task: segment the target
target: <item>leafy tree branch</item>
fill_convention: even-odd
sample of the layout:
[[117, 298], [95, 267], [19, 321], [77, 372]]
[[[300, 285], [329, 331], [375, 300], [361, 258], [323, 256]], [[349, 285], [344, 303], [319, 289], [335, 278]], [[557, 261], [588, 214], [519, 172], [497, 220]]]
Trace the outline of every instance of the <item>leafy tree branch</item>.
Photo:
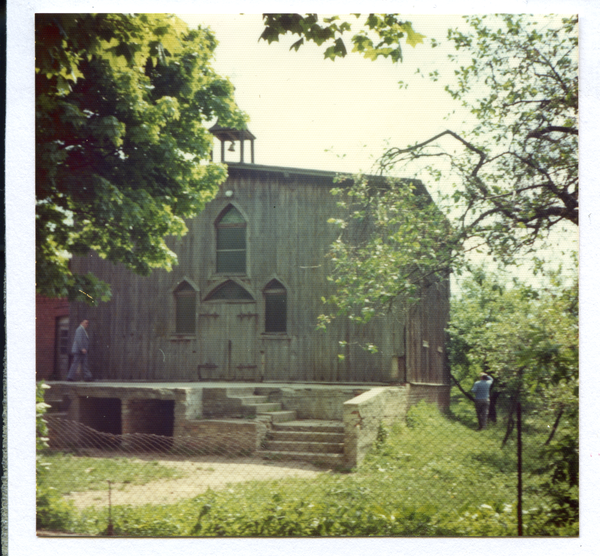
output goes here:
[[98, 255], [144, 275], [156, 268], [169, 269], [178, 262], [175, 254], [167, 246], [164, 237], [186, 233], [185, 219], [194, 216], [211, 200], [227, 173], [224, 167], [211, 161], [212, 138], [207, 128], [217, 117], [222, 125], [244, 127], [247, 117], [235, 106], [232, 83], [215, 73], [211, 65], [217, 43], [210, 30], [191, 30], [175, 16], [142, 14], [37, 14], [36, 19], [36, 287], [39, 294], [89, 302], [109, 298], [111, 287], [90, 275], [76, 276], [70, 269], [70, 257], [94, 250]]
[[388, 58], [393, 62], [400, 62], [403, 58], [401, 43], [404, 39], [406, 44], [413, 47], [422, 42], [425, 36], [414, 31], [411, 23], [400, 18], [399, 14], [353, 14], [349, 21], [344, 21], [337, 15], [323, 19], [321, 24], [318, 14], [262, 14], [265, 27], [260, 39], [272, 44], [288, 33], [301, 37], [290, 46], [290, 50], [297, 50], [307, 42], [314, 42], [317, 46], [328, 45], [324, 52], [324, 58], [333, 60], [344, 57], [349, 53], [343, 35], [358, 27], [358, 31], [350, 37], [353, 52], [357, 52], [367, 59], [375, 60], [380, 57]]
[[[439, 286], [447, 281], [449, 273], [448, 261], [457, 259], [462, 252], [460, 232], [452, 228], [419, 182], [362, 176], [353, 176], [351, 185], [338, 188], [332, 192], [338, 196], [342, 217], [329, 219], [331, 223], [340, 229], [340, 235], [332, 245], [329, 254], [332, 265], [330, 280], [335, 287], [335, 293], [325, 300], [332, 308], [332, 314], [321, 316], [320, 325], [324, 326], [337, 316], [343, 315], [356, 322], [365, 323], [376, 316], [395, 311], [405, 312], [419, 299], [425, 289]], [[343, 185], [348, 178], [340, 178]], [[424, 251], [428, 256], [419, 256]]]

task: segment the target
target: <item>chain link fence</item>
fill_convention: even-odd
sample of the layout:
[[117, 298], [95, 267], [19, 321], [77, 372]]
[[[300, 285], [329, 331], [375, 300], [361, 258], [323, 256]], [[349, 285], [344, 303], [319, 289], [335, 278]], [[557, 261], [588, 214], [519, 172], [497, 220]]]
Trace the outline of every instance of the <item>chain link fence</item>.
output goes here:
[[118, 435], [100, 432], [80, 423], [49, 416], [49, 451], [44, 455], [53, 468], [53, 484], [67, 500], [71, 500], [78, 510], [91, 506], [165, 504], [196, 496], [210, 490], [224, 489], [234, 484], [250, 481], [271, 481], [290, 477], [310, 480], [325, 472], [325, 468], [305, 461], [284, 460], [282, 456], [260, 457], [249, 449], [247, 436], [243, 434], [215, 434], [201, 438], [185, 437], [172, 437], [139, 433]]
[[[432, 405], [420, 404], [410, 410], [406, 419], [393, 424], [381, 423], [375, 441], [361, 464], [350, 470], [343, 465], [343, 422], [292, 421], [270, 429], [258, 445], [244, 432], [205, 429], [201, 436], [165, 436], [153, 434], [112, 434], [48, 413], [48, 443], [39, 455], [47, 469], [44, 481], [72, 510], [71, 521], [62, 528], [93, 535], [226, 536], [344, 536], [359, 535], [438, 536], [497, 536], [577, 534], [575, 496], [571, 490], [570, 510], [551, 490], [552, 474], [543, 468], [540, 459], [548, 432], [539, 427], [540, 416], [525, 412], [507, 437], [507, 415], [501, 415], [483, 431], [476, 430], [475, 411], [443, 415]], [[170, 527], [170, 520], [180, 520], [176, 528]], [[548, 515], [553, 512], [555, 518], [549, 526]], [[561, 441], [558, 431], [553, 441]]]

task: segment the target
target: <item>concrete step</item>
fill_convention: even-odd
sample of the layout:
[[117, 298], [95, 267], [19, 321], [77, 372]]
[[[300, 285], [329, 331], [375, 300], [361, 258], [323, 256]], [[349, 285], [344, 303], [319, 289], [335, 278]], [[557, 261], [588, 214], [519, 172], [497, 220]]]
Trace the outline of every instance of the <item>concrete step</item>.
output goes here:
[[336, 432], [297, 431], [293, 430], [280, 430], [276, 428], [268, 433], [269, 440], [279, 441], [302, 442], [314, 442], [337, 443], [344, 443], [344, 434]]
[[261, 415], [279, 411], [282, 409], [280, 403], [260, 402], [262, 403], [248, 404], [242, 404], [241, 409], [244, 414], [249, 415]]
[[343, 454], [326, 454], [310, 452], [292, 452], [265, 450], [262, 450], [255, 453], [264, 459], [275, 460], [291, 460], [304, 461], [312, 463], [325, 465], [333, 467], [344, 466], [344, 458]]
[[268, 401], [268, 396], [264, 395], [258, 396], [260, 395], [254, 395], [252, 396], [233, 396], [235, 397], [241, 400], [242, 405], [254, 405], [260, 403], [264, 403]]
[[245, 407], [250, 408], [256, 408], [256, 413], [264, 413], [277, 411], [281, 411], [282, 407], [280, 403], [276, 402], [266, 402], [262, 403], [258, 403], [250, 405], [246, 405]]
[[255, 389], [254, 387], [228, 387], [226, 391], [228, 397], [238, 397], [253, 396]]
[[285, 452], [295, 452], [327, 454], [336, 454], [343, 453], [344, 447], [344, 443], [315, 442], [313, 441], [290, 441], [268, 440], [266, 444], [266, 449], [270, 451]]
[[329, 420], [324, 420], [304, 419], [302, 420], [294, 420], [279, 424], [273, 428], [274, 431], [303, 432], [312, 432], [316, 433], [321, 432], [327, 433], [344, 434], [344, 426], [341, 421]]
[[273, 426], [279, 425], [283, 425], [286, 421], [292, 421], [296, 419], [296, 411], [290, 411], [282, 410], [280, 411], [258, 412], [257, 411], [257, 415], [265, 416], [269, 416], [271, 419], [271, 423], [273, 423]]

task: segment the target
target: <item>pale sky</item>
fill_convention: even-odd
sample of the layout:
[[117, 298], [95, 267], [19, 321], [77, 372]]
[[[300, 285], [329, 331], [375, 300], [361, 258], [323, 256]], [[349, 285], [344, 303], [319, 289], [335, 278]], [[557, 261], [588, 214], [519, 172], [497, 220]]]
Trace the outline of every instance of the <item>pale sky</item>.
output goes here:
[[[410, 16], [414, 29], [427, 36], [426, 42], [415, 47], [403, 44], [404, 62], [395, 64], [383, 58], [374, 62], [355, 54], [333, 61], [323, 59], [323, 48], [310, 43], [295, 51], [289, 51], [289, 47], [297, 38], [288, 36], [273, 44], [258, 39], [264, 27], [260, 15], [204, 15], [178, 14], [192, 27], [199, 25], [211, 27], [219, 41], [214, 66], [218, 72], [229, 77], [235, 86], [238, 105], [250, 115], [249, 129], [257, 136], [255, 161], [261, 164], [347, 172], [370, 171], [375, 158], [383, 153], [387, 144], [397, 146], [428, 138], [451, 125], [443, 119], [451, 110], [458, 110], [462, 116], [469, 116], [444, 90], [442, 82], [435, 83], [414, 73], [419, 68], [424, 75], [436, 69], [446, 74], [453, 69], [446, 62], [449, 49], [442, 47], [432, 49], [429, 44], [431, 37], [443, 42], [449, 26], [464, 25], [461, 16]], [[401, 80], [409, 83], [408, 89], [401, 90], [398, 84]], [[459, 118], [453, 118], [452, 125], [460, 125]], [[237, 162], [237, 154], [231, 159]]]

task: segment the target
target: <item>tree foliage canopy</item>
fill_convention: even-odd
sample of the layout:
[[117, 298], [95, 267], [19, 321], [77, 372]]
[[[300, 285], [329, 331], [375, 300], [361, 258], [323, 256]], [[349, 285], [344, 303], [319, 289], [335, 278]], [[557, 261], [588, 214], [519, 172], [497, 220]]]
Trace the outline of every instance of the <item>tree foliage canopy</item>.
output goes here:
[[[577, 276], [565, 277], [560, 271], [549, 273], [547, 286], [533, 288], [515, 279], [510, 286], [498, 276], [487, 275], [479, 268], [464, 282], [461, 297], [452, 301], [448, 351], [453, 374], [464, 386], [463, 390], [470, 388], [479, 372], [487, 372], [495, 378], [495, 390], [500, 390], [508, 400], [521, 400], [529, 416], [536, 414], [548, 424], [548, 437], [540, 453], [539, 472], [550, 472], [551, 479], [541, 485], [542, 490], [554, 499], [554, 506], [547, 516], [549, 522], [566, 524], [578, 518], [579, 443], [578, 402], [579, 379], [578, 302]], [[510, 433], [512, 420], [509, 415], [506, 439]]]
[[289, 47], [297, 51], [306, 42], [314, 42], [317, 46], [328, 45], [324, 52], [324, 58], [333, 60], [347, 55], [348, 51], [343, 38], [344, 33], [352, 31], [353, 24], [360, 29], [350, 39], [352, 46], [352, 52], [357, 52], [367, 59], [375, 60], [379, 57], [389, 58], [394, 62], [402, 61], [401, 41], [405, 39], [406, 44], [413, 46], [423, 42], [425, 36], [414, 31], [410, 22], [401, 20], [399, 14], [371, 14], [361, 17], [361, 14], [353, 14], [355, 21], [342, 21], [338, 15], [324, 18], [322, 25], [317, 14], [262, 14], [265, 28], [260, 38], [272, 43], [288, 33], [301, 37]]
[[36, 238], [37, 292], [49, 296], [85, 300], [108, 298], [109, 287], [92, 276], [74, 276], [69, 267], [70, 255], [84, 255], [91, 250], [140, 274], [147, 274], [154, 268], [171, 268], [177, 257], [165, 244], [166, 235], [183, 235], [186, 231], [184, 219], [196, 215], [213, 196], [226, 175], [224, 166], [210, 162], [212, 138], [205, 124], [218, 117], [222, 126], [244, 126], [246, 119], [234, 103], [232, 83], [216, 74], [211, 65], [217, 43], [210, 30], [188, 30], [185, 23], [170, 15], [82, 14], [37, 14], [35, 27], [36, 51]]
[[567, 405], [575, 416], [577, 411], [578, 372], [578, 290], [576, 278], [567, 279], [558, 272], [549, 273], [547, 286], [534, 288], [514, 279], [511, 286], [497, 276], [485, 274], [483, 270], [477, 268], [469, 279], [463, 280], [461, 296], [452, 302], [451, 319], [449, 326], [449, 355], [454, 375], [459, 379], [473, 379], [481, 372], [488, 372], [502, 383], [504, 388], [510, 391], [521, 389], [525, 397], [532, 396], [543, 401], [543, 406], [551, 411]]
[[[468, 251], [486, 252], [505, 264], [514, 263], [518, 257], [535, 251], [558, 224], [578, 225], [578, 115], [577, 18], [540, 18], [507, 15], [490, 17], [468, 17], [469, 31], [449, 30], [448, 37], [458, 52], [450, 58], [456, 64], [455, 85], [446, 87], [452, 98], [461, 100], [475, 118], [475, 125], [465, 132], [448, 130], [420, 143], [404, 148], [391, 148], [380, 159], [381, 174], [406, 173], [406, 164], [424, 159], [431, 176], [449, 186], [452, 176], [455, 180], [453, 193], [441, 195], [438, 212], [426, 202], [411, 200], [399, 179], [390, 187], [380, 189], [354, 186], [347, 193], [356, 206], [346, 203], [349, 219], [333, 221], [343, 229], [350, 220], [363, 217], [362, 211], [367, 207], [375, 214], [371, 240], [360, 245], [347, 233], [342, 234], [331, 250], [334, 266], [332, 277], [339, 289], [329, 300], [341, 313], [354, 315], [360, 321], [359, 312], [372, 316], [374, 306], [383, 309], [395, 298], [410, 301], [435, 278], [446, 277], [449, 271], [461, 271]], [[438, 164], [440, 157], [451, 162], [448, 171]], [[323, 315], [322, 324], [332, 317]]]
[[[578, 52], [577, 17], [562, 18], [557, 26], [555, 18], [506, 15], [491, 17], [467, 17], [471, 31], [448, 30], [448, 38], [459, 53], [450, 57], [453, 62], [469, 61], [455, 70], [456, 84], [445, 88], [454, 99], [459, 99], [475, 118], [476, 124], [465, 133], [449, 130], [407, 148], [391, 148], [381, 160], [383, 169], [419, 159], [442, 157], [450, 161], [451, 169], [458, 178], [452, 198], [454, 209], [461, 214], [454, 220], [466, 239], [476, 237], [484, 239], [489, 251], [504, 262], [513, 262], [515, 254], [531, 251], [559, 223], [578, 224]], [[435, 165], [428, 166], [437, 180], [447, 180]], [[452, 142], [439, 142], [446, 137]]]
[[[333, 272], [330, 279], [336, 286], [335, 293], [326, 301], [335, 308], [332, 315], [320, 315], [320, 324], [322, 328], [337, 315], [345, 315], [355, 322], [366, 323], [374, 317], [391, 311], [405, 308], [420, 298], [423, 288], [447, 279], [449, 273], [448, 260], [456, 257], [458, 237], [447, 219], [433, 202], [422, 184], [416, 181], [368, 176], [355, 176], [351, 178], [339, 178], [341, 187], [334, 189], [333, 194], [339, 197], [338, 203], [345, 217], [329, 219], [340, 231], [338, 238], [331, 246], [329, 256], [333, 262]], [[349, 187], [345, 186], [346, 181], [353, 182]]]

